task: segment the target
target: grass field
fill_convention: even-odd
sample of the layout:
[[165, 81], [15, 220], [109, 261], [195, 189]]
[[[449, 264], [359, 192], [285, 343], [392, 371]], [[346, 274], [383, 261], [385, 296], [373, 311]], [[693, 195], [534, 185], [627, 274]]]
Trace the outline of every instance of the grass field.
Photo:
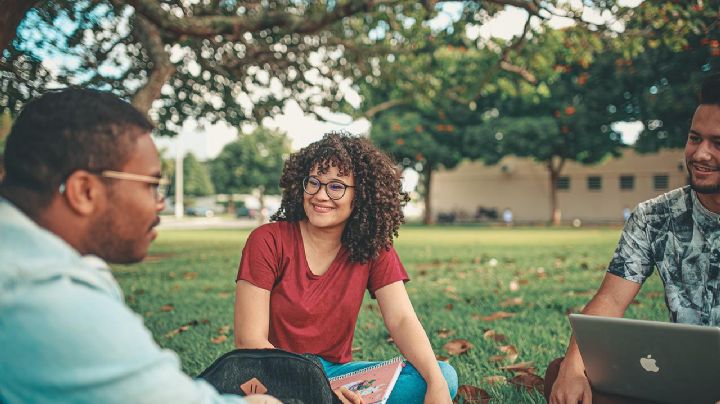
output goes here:
[[[599, 285], [620, 233], [620, 228], [580, 229], [437, 227], [408, 227], [402, 228], [395, 246], [412, 279], [406, 286], [437, 355], [447, 357], [458, 372], [461, 383], [486, 389], [497, 403], [544, 402], [539, 393], [520, 390], [502, 379], [511, 380], [515, 373], [500, 368], [505, 365], [530, 362], [536, 373], [542, 376], [549, 361], [563, 354], [569, 335], [566, 313], [579, 311]], [[235, 274], [242, 247], [249, 231], [228, 230], [178, 231], [162, 231], [146, 261], [137, 265], [116, 267], [115, 272], [131, 307], [143, 316], [158, 343], [179, 353], [185, 372], [195, 376], [221, 354], [232, 349], [232, 324]], [[388, 359], [398, 354], [396, 347], [390, 343], [375, 302], [366, 297], [358, 321], [354, 343], [356, 360]], [[627, 317], [666, 320], [661, 282], [654, 275], [628, 310]], [[450, 355], [443, 346], [455, 338], [465, 340], [473, 346], [461, 355]], [[498, 312], [511, 313], [507, 317], [494, 320], [484, 318]], [[489, 383], [490, 376], [502, 376], [497, 383]]]

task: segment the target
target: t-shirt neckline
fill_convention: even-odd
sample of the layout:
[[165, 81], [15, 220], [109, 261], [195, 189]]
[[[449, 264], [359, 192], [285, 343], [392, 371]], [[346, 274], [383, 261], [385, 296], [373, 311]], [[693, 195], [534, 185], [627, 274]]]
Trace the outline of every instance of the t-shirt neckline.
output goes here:
[[315, 280], [321, 279], [327, 275], [337, 267], [339, 266], [338, 262], [345, 253], [345, 246], [341, 245], [333, 260], [328, 267], [328, 269], [324, 273], [319, 275], [314, 273], [311, 269], [307, 260], [304, 245], [304, 241], [301, 230], [299, 221], [295, 223], [295, 229], [299, 244], [302, 264], [306, 274], [308, 278]]

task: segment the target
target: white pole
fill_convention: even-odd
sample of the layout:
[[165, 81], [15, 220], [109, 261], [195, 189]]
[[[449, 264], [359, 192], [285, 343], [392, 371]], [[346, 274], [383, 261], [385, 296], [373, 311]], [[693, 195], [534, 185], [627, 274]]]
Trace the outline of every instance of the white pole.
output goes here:
[[179, 219], [183, 217], [184, 213], [184, 206], [183, 197], [184, 193], [183, 186], [184, 181], [183, 176], [183, 150], [182, 143], [179, 133], [176, 138], [177, 143], [175, 163], [175, 217]]

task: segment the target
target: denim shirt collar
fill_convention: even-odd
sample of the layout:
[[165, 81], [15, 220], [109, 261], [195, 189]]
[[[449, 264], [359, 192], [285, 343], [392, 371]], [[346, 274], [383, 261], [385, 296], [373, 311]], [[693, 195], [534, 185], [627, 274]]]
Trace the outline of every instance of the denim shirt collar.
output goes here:
[[122, 292], [113, 276], [107, 263], [99, 257], [92, 255], [83, 256], [65, 241], [53, 233], [41, 227], [5, 198], [0, 197], [0, 291], [4, 288], [29, 287], [49, 281], [65, 279], [85, 284], [109, 294], [120, 301], [124, 300]]

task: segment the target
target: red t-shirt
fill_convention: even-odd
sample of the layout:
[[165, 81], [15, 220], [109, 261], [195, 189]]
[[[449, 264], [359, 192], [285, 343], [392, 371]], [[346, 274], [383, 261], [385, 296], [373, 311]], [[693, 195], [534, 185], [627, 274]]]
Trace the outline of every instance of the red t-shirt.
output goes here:
[[351, 352], [355, 326], [366, 288], [374, 296], [375, 291], [394, 282], [410, 280], [394, 248], [389, 251], [382, 250], [377, 259], [364, 263], [349, 262], [349, 250], [342, 246], [326, 272], [319, 276], [311, 272], [306, 260], [299, 223], [281, 221], [260, 226], [251, 233], [244, 247], [236, 281], [244, 280], [256, 286], [270, 291], [270, 311], [269, 340], [275, 347], [292, 352], [316, 354], [331, 362], [344, 363], [352, 360]]

